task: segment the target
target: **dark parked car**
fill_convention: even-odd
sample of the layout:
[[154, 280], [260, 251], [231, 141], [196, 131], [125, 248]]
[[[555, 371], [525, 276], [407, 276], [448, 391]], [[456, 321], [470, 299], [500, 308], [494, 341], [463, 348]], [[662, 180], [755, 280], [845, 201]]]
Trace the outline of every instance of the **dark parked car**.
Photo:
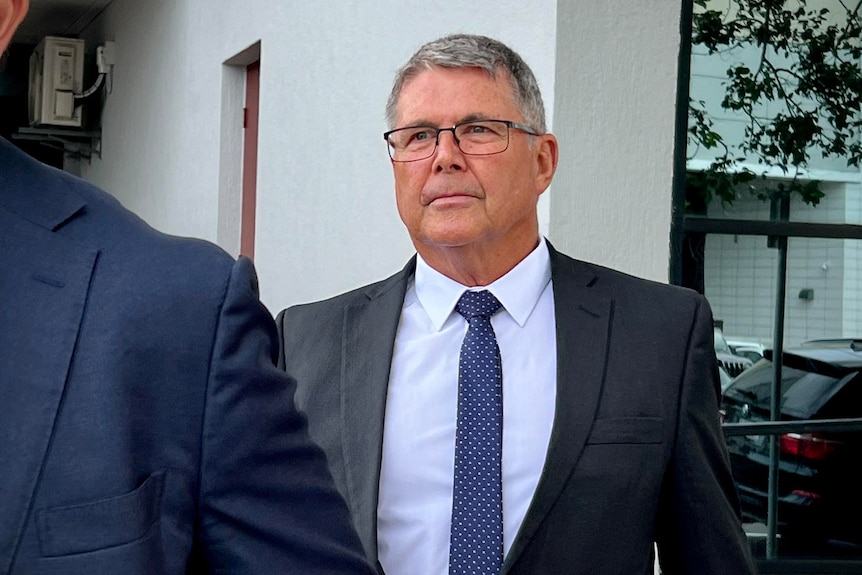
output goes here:
[[[862, 509], [862, 431], [785, 433], [778, 436], [779, 464], [777, 510], [778, 532], [786, 539], [810, 543], [829, 539], [862, 544], [862, 530], [859, 525]], [[856, 418], [862, 417], [862, 340], [843, 340], [812, 341], [784, 352], [780, 392], [780, 421]], [[744, 519], [766, 523], [769, 455], [769, 435], [731, 435], [727, 438], [733, 473], [740, 497]], [[772, 352], [767, 350], [765, 357], [734, 380], [723, 393], [722, 408], [726, 422], [758, 422], [770, 419], [771, 384], [773, 375]]]

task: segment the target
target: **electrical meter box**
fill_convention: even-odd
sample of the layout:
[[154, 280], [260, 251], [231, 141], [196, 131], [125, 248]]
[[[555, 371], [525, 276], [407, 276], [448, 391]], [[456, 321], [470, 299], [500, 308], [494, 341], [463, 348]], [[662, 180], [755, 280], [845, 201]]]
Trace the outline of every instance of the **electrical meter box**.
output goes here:
[[75, 94], [80, 94], [83, 89], [83, 68], [85, 44], [84, 40], [50, 36], [42, 39], [31, 54], [29, 66], [29, 121], [31, 126], [49, 126], [82, 127], [81, 107], [75, 104]]

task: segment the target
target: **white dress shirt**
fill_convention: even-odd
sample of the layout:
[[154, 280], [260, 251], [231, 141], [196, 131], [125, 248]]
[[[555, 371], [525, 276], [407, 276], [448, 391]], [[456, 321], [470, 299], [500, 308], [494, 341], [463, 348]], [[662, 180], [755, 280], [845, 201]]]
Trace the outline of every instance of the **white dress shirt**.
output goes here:
[[[468, 326], [453, 307], [467, 288], [434, 270], [418, 256], [415, 275], [407, 290], [395, 342], [386, 406], [378, 509], [378, 558], [387, 575], [447, 575], [452, 504], [460, 347]], [[502, 357], [504, 409], [502, 470], [503, 485], [504, 553], [508, 552], [530, 504], [544, 465], [555, 412], [556, 384], [556, 337], [549, 255], [545, 242], [541, 240], [535, 250], [504, 276], [488, 286], [470, 289], [491, 291], [504, 307], [491, 319]]]

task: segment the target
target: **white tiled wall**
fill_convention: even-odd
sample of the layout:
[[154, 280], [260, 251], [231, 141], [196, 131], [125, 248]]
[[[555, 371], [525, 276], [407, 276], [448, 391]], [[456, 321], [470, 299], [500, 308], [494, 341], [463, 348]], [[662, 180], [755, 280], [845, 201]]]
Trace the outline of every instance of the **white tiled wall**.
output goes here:
[[[862, 240], [845, 242], [844, 249], [845, 275], [844, 294], [843, 334], [854, 337], [862, 337]], [[862, 224], [862, 186], [858, 183], [848, 187], [849, 190], [845, 198], [847, 218], [847, 223]]]
[[[791, 238], [788, 251], [785, 317], [785, 345], [790, 346], [808, 339], [845, 336], [854, 337], [862, 336], [862, 242], [856, 240]], [[767, 248], [767, 238], [760, 236], [711, 235], [707, 237], [705, 256], [705, 291], [717, 319], [723, 320], [725, 334], [730, 338], [754, 339], [768, 344], [772, 342], [778, 257], [777, 250]], [[824, 183], [826, 195], [817, 207], [808, 206], [797, 200], [791, 201], [791, 221], [831, 223], [859, 223], [862, 218], [862, 192], [858, 183]], [[742, 219], [768, 219], [768, 204], [754, 199], [745, 198], [735, 202], [733, 206], [712, 205], [709, 216]], [[799, 294], [804, 289], [813, 290], [813, 300], [800, 299]]]

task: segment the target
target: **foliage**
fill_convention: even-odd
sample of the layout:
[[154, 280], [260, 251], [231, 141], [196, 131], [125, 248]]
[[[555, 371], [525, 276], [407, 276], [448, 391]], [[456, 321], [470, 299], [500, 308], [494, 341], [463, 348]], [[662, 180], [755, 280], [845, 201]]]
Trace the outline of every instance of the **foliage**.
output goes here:
[[[844, 14], [830, 13], [828, 8], [812, 9], [808, 0], [734, 0], [732, 13], [708, 8], [709, 0], [692, 0], [700, 9], [693, 16], [693, 45], [704, 46], [710, 55], [755, 46], [760, 56], [756, 67], [737, 62], [728, 67], [722, 108], [740, 113], [746, 121], [743, 142], [728, 143], [717, 131], [702, 102], [690, 100], [688, 144], [714, 150], [717, 156], [706, 171], [689, 174], [688, 186], [707, 204], [715, 198], [731, 204], [742, 188], [762, 199], [798, 194], [806, 203], [816, 205], [823, 195], [818, 182], [801, 177], [813, 154], [846, 159], [848, 166], [859, 166], [862, 159], [860, 100], [862, 77], [860, 70], [860, 8], [862, 0], [836, 0]], [[777, 184], [765, 178], [766, 168], [779, 168], [788, 177]], [[747, 158], [765, 166], [760, 173], [739, 166]], [[766, 115], [763, 110], [767, 107], [778, 111]]]

